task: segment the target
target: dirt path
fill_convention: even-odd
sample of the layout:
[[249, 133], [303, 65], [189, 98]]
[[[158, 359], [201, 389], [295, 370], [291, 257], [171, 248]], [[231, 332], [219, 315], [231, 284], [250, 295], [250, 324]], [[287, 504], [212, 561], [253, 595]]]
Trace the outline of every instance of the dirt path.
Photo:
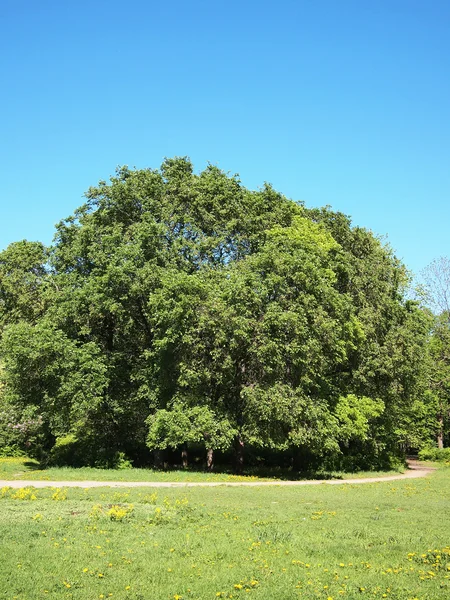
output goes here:
[[231, 487], [244, 486], [250, 487], [263, 486], [293, 486], [320, 485], [324, 484], [331, 485], [373, 483], [425, 477], [436, 469], [426, 466], [415, 460], [408, 460], [408, 469], [405, 473], [396, 475], [350, 479], [283, 481], [272, 481], [230, 482], [223, 481], [211, 482], [147, 482], [143, 481], [137, 482], [113, 481], [58, 481], [36, 480], [0, 480], [0, 487], [9, 487], [13, 488], [32, 487], [38, 488], [51, 487], [79, 487], [83, 488], [102, 487], [150, 487], [154, 488], [197, 487], [208, 487], [227, 486]]

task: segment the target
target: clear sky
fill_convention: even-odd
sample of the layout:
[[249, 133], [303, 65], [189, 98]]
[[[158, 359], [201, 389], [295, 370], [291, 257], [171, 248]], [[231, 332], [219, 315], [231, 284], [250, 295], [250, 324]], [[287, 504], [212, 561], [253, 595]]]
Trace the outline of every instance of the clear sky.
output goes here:
[[158, 167], [164, 156], [189, 155], [198, 171], [210, 162], [232, 173], [239, 173], [243, 184], [254, 189], [267, 181], [291, 198], [304, 200], [308, 206], [328, 205], [351, 216], [354, 223], [386, 236], [398, 255], [416, 273], [436, 257], [450, 254], [449, 222], [450, 212], [450, 2], [446, 0], [215, 0], [211, 1], [94, 0], [2, 0], [0, 18], [0, 159], [3, 173], [0, 194], [0, 249], [21, 238], [51, 243], [54, 224], [82, 203], [84, 190], [112, 174], [117, 166]]

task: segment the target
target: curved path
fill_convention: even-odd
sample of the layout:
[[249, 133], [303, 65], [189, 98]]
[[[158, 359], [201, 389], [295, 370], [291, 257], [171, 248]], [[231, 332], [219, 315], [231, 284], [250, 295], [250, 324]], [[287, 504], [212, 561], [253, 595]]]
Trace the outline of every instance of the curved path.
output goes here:
[[331, 485], [372, 483], [425, 477], [436, 469], [426, 466], [415, 460], [408, 460], [408, 469], [405, 473], [395, 475], [348, 479], [315, 480], [283, 481], [278, 480], [272, 481], [229, 482], [225, 481], [209, 482], [160, 482], [132, 481], [128, 482], [124, 481], [59, 481], [37, 480], [0, 480], [0, 487], [9, 487], [13, 488], [32, 487], [38, 488], [53, 487], [57, 488], [70, 487], [90, 488], [95, 487], [153, 487], [157, 488], [194, 487], [208, 487], [227, 486], [232, 487], [245, 486], [249, 487], [266, 486], [297, 486], [326, 484]]

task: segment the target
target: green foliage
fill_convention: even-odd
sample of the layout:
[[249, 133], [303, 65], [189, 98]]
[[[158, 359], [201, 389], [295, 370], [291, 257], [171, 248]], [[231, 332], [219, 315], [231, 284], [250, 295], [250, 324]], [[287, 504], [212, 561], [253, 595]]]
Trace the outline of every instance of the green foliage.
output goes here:
[[347, 442], [351, 440], [358, 439], [364, 441], [368, 439], [370, 432], [370, 424], [384, 412], [384, 404], [380, 399], [375, 400], [365, 397], [358, 397], [352, 393], [344, 397], [339, 398], [338, 402], [335, 408], [335, 415], [339, 423], [339, 434], [342, 441]]
[[4, 396], [0, 395], [0, 456], [22, 456], [26, 454], [30, 456], [36, 456], [40, 457], [42, 454], [42, 448], [45, 438], [43, 431], [43, 421], [41, 416], [34, 406], [27, 407], [20, 411], [6, 400]]
[[433, 461], [450, 463], [450, 448], [437, 448], [427, 447], [420, 450], [419, 455], [420, 460], [426, 460]]
[[46, 294], [49, 283], [49, 278], [46, 266], [48, 255], [47, 249], [40, 242], [29, 242], [24, 240], [9, 245], [7, 249], [0, 253], [0, 333], [4, 326], [10, 323], [15, 323], [24, 320], [35, 323], [45, 311], [46, 303]]
[[433, 330], [429, 350], [430, 354], [429, 377], [429, 383], [435, 406], [436, 421], [435, 430], [437, 440], [439, 446], [443, 446], [445, 440], [449, 437], [450, 391], [450, 316], [448, 312], [444, 312], [434, 318]]
[[124, 452], [118, 451], [113, 447], [109, 447], [102, 442], [102, 436], [97, 437], [85, 435], [77, 438], [74, 434], [71, 433], [57, 438], [49, 454], [45, 458], [45, 462], [51, 466], [62, 466], [81, 467], [89, 465], [103, 469], [117, 469], [121, 470], [131, 468], [133, 463], [126, 456]]
[[4, 380], [4, 399], [20, 413], [31, 409], [39, 414], [44, 428], [55, 437], [71, 431], [75, 432], [88, 426], [91, 418], [101, 412], [103, 400], [103, 390], [107, 387], [106, 368], [98, 347], [93, 341], [81, 345], [74, 340], [69, 339], [63, 331], [43, 320], [34, 326], [26, 322], [10, 325], [5, 329], [1, 343], [1, 351], [5, 359]]
[[162, 409], [158, 410], [148, 418], [149, 432], [147, 439], [147, 444], [150, 449], [157, 449], [176, 448], [189, 442], [194, 443], [203, 443], [207, 448], [225, 450], [230, 447], [235, 433], [228, 420], [218, 418], [208, 406], [191, 406], [177, 402], [170, 410]]
[[[238, 179], [211, 165], [197, 175], [187, 157], [166, 159], [159, 170], [119, 168], [109, 182], [102, 181], [86, 193], [86, 203], [58, 225], [53, 246], [47, 249], [38, 243], [18, 242], [0, 254], [0, 354], [4, 363], [2, 399], [21, 423], [28, 410], [40, 418], [40, 447], [55, 463], [117, 465], [122, 461], [147, 462], [151, 450], [174, 450], [194, 446], [207, 450], [236, 451], [239, 465], [247, 447], [290, 453], [307, 464], [344, 455], [390, 457], [412, 445], [423, 445], [431, 434], [429, 412], [432, 397], [426, 394], [429, 317], [415, 303], [403, 301], [403, 293], [408, 281], [406, 270], [387, 246], [365, 229], [351, 226], [350, 219], [327, 208], [310, 210], [288, 199], [267, 184], [257, 191], [247, 190]], [[15, 441], [2, 434], [4, 446], [22, 448], [25, 441]], [[413, 414], [421, 405], [424, 417], [416, 427]]]

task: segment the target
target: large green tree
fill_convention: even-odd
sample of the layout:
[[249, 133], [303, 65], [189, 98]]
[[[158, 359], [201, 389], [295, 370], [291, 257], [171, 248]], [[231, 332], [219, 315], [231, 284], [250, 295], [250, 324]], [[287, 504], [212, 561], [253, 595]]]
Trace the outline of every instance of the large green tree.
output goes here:
[[5, 395], [18, 412], [31, 409], [41, 419], [48, 446], [60, 448], [63, 439], [90, 449], [85, 456], [95, 462], [95, 445], [143, 461], [148, 450], [202, 445], [212, 466], [212, 452], [233, 447], [240, 467], [245, 446], [319, 456], [359, 452], [392, 453], [403, 439], [398, 423], [418, 398], [421, 379], [421, 357], [428, 330], [418, 307], [402, 298], [408, 274], [390, 250], [367, 230], [352, 227], [348, 218], [329, 209], [309, 210], [265, 185], [258, 191], [247, 190], [238, 179], [211, 165], [197, 175], [188, 158], [167, 159], [159, 170], [120, 168], [112, 179], [88, 190], [85, 204], [58, 225], [52, 248], [25, 242], [12, 246], [0, 256], [0, 319], [4, 333], [1, 350], [5, 366]]

